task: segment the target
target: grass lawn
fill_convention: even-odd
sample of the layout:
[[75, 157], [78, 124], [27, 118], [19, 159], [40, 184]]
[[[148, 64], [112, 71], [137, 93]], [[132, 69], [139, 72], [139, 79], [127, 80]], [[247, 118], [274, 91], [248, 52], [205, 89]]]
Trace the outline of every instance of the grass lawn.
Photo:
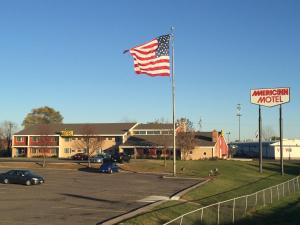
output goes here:
[[251, 224], [260, 225], [270, 224], [275, 225], [299, 225], [300, 221], [300, 192], [298, 192], [294, 195], [292, 195], [287, 197], [283, 200], [279, 202], [273, 204], [272, 207], [268, 207], [260, 210], [235, 224], [239, 225], [253, 225]]
[[[220, 174], [211, 181], [204, 185], [186, 194], [182, 199], [187, 201], [170, 201], [157, 207], [150, 212], [138, 216], [129, 220], [122, 222], [122, 224], [141, 224], [152, 225], [161, 224], [194, 209], [217, 202], [239, 196], [252, 193], [264, 188], [280, 183], [293, 177], [300, 174], [300, 161], [285, 161], [285, 177], [280, 176], [280, 166], [278, 161], [264, 161], [263, 174], [258, 173], [258, 161], [245, 162], [237, 161], [218, 160], [212, 161], [208, 160], [204, 161], [177, 161], [178, 176], [201, 177], [207, 177], [210, 170], [217, 168]], [[172, 173], [172, 161], [167, 161], [167, 167], [164, 167], [164, 161], [156, 160], [133, 160], [130, 164], [125, 164], [125, 168], [132, 171], [157, 172]]]

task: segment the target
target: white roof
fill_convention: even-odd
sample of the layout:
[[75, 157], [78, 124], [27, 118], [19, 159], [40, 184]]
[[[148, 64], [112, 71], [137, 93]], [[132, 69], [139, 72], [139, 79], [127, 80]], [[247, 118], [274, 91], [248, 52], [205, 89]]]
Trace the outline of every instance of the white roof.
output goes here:
[[[299, 146], [300, 148], [300, 140], [298, 139], [283, 139], [283, 146]], [[270, 145], [273, 146], [278, 146], [280, 145], [280, 141], [276, 142]]]

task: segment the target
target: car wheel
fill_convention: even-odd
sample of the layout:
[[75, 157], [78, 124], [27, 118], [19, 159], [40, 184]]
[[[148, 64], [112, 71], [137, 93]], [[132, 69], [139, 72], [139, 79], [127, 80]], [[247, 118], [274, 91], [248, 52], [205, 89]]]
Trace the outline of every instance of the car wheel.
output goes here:
[[31, 182], [32, 181], [28, 180], [24, 183], [28, 186], [32, 185], [31, 184]]
[[9, 181], [6, 177], [3, 181], [4, 184], [8, 184], [9, 182]]
[[113, 173], [112, 169], [109, 169], [108, 173], [111, 174]]

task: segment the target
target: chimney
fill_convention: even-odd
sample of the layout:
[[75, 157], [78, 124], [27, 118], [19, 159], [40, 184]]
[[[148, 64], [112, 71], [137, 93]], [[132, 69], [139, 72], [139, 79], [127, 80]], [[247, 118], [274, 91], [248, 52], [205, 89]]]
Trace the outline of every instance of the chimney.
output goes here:
[[218, 138], [218, 131], [215, 130], [215, 128], [212, 132], [212, 140], [213, 142], [217, 142]]

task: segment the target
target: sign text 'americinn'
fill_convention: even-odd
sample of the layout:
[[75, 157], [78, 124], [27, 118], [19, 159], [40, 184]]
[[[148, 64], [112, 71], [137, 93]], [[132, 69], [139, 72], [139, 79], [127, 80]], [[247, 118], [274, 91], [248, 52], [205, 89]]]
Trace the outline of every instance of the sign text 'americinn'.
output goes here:
[[290, 88], [268, 88], [264, 89], [252, 89], [251, 92], [251, 103], [264, 106], [271, 107], [282, 104], [287, 103], [290, 101]]
[[65, 137], [69, 137], [74, 135], [74, 134], [73, 130], [63, 130], [60, 132], [61, 136]]

